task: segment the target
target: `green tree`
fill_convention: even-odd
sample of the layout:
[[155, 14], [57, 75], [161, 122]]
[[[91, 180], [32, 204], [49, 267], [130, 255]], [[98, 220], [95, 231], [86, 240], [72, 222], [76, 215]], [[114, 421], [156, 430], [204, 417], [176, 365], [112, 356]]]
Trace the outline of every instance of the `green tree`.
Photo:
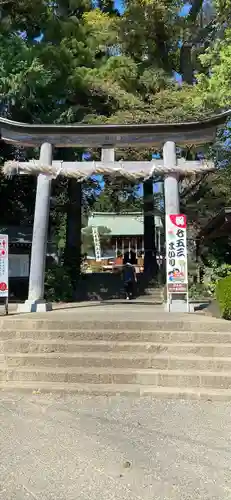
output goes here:
[[[82, 229], [82, 254], [88, 254], [95, 255], [95, 250], [93, 237], [92, 230], [92, 226], [89, 226]], [[98, 232], [100, 240], [101, 250], [102, 254], [109, 248], [111, 239], [110, 236], [110, 232], [111, 232], [109, 228], [103, 226], [99, 226], [98, 228]]]
[[118, 14], [118, 12], [115, 8], [114, 5], [114, 1], [112, 0], [98, 0], [97, 5], [98, 8], [103, 12], [105, 12], [111, 14]]
[[231, 103], [231, 92], [230, 88], [231, 78], [231, 28], [226, 28], [224, 35], [224, 39], [218, 39], [215, 44], [200, 57], [202, 66], [207, 69], [206, 75], [205, 73], [198, 74], [198, 90], [207, 106], [216, 109], [222, 109], [230, 107]]
[[[0, 219], [1, 225], [7, 226], [8, 225], [17, 225], [22, 224], [29, 225], [33, 223], [36, 182], [36, 177], [22, 176], [14, 176], [6, 179], [0, 170]], [[22, 154], [22, 151], [0, 141], [0, 165], [3, 165], [5, 161], [16, 158], [19, 159]]]
[[126, 182], [121, 179], [116, 180], [109, 177], [104, 177], [104, 185], [102, 188], [93, 205], [93, 210], [101, 212], [114, 212], [118, 213], [130, 211], [138, 211], [142, 209], [142, 199], [140, 193], [139, 186]]

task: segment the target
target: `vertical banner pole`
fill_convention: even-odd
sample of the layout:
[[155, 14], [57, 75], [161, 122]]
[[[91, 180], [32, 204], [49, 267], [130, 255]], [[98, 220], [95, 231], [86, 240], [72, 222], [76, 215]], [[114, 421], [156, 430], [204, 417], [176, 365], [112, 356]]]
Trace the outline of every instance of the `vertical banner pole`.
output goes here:
[[[187, 223], [186, 216], [182, 214], [166, 214], [166, 272], [167, 294], [167, 306], [169, 312], [189, 312], [188, 281], [187, 243]], [[182, 295], [186, 296], [186, 303], [181, 300], [183, 299], [177, 300], [178, 295]], [[175, 300], [172, 300], [173, 295], [175, 295]]]
[[9, 258], [8, 239], [8, 235], [6, 235], [0, 234], [0, 298], [4, 298], [5, 310], [6, 314], [8, 314], [8, 309], [9, 289]]

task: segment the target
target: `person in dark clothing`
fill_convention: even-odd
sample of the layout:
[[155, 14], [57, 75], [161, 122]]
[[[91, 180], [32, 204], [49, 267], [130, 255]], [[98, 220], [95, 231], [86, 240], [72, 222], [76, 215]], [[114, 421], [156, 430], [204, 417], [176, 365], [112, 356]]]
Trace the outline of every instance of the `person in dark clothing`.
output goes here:
[[136, 252], [132, 249], [131, 248], [130, 257], [130, 263], [133, 265], [137, 265], [137, 261]]
[[128, 261], [124, 266], [123, 272], [124, 286], [126, 297], [127, 300], [131, 300], [134, 296], [135, 292], [135, 286], [136, 280], [137, 282], [135, 268]]
[[129, 253], [128, 251], [124, 253], [123, 263], [125, 266], [128, 262], [129, 263], [130, 258]]

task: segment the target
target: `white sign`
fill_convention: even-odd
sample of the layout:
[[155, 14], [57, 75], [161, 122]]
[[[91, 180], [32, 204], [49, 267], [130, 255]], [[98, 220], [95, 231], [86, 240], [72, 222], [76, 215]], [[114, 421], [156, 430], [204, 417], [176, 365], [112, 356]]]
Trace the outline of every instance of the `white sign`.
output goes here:
[[187, 293], [188, 281], [187, 251], [187, 223], [186, 216], [181, 214], [172, 214], [170, 215], [166, 215], [166, 260], [167, 284], [169, 293]]
[[9, 293], [8, 278], [8, 235], [4, 235], [0, 234], [0, 299], [1, 297], [5, 297], [7, 298]]
[[101, 249], [100, 238], [97, 226], [92, 226], [92, 231], [94, 246], [95, 251], [95, 255], [96, 261], [101, 261]]
[[10, 254], [9, 257], [9, 278], [14, 277], [28, 277], [29, 275], [29, 255], [27, 254]]

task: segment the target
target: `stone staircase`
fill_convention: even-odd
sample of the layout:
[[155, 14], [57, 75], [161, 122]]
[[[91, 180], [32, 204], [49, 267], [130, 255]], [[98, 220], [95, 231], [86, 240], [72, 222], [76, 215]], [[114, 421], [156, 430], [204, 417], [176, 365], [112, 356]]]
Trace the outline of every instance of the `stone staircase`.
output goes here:
[[[77, 300], [82, 301], [94, 301], [121, 300], [125, 300], [124, 284], [121, 275], [106, 273], [94, 273], [92, 274], [82, 275], [80, 284], [79, 284], [77, 292]], [[136, 294], [138, 299], [144, 301], [151, 302], [155, 305], [163, 304], [163, 287], [150, 283], [150, 280], [142, 274], [137, 274], [137, 292]]]
[[[107, 314], [99, 320], [99, 316], [95, 320], [86, 319], [88, 312], [80, 317], [63, 313], [59, 315], [55, 311], [45, 316], [35, 315], [17, 319], [12, 316], [1, 321], [0, 328], [0, 389], [14, 389], [34, 391], [64, 391], [94, 394], [118, 394], [150, 395], [154, 397], [220, 399], [229, 400], [231, 396], [231, 325], [225, 321], [193, 315], [178, 316], [153, 312], [153, 319], [142, 319], [138, 320], [107, 318]], [[134, 304], [129, 307], [139, 307]]]
[[137, 298], [140, 300], [149, 301], [156, 305], [159, 304], [159, 305], [164, 303], [164, 297], [163, 288], [159, 287], [147, 287], [143, 293]]

